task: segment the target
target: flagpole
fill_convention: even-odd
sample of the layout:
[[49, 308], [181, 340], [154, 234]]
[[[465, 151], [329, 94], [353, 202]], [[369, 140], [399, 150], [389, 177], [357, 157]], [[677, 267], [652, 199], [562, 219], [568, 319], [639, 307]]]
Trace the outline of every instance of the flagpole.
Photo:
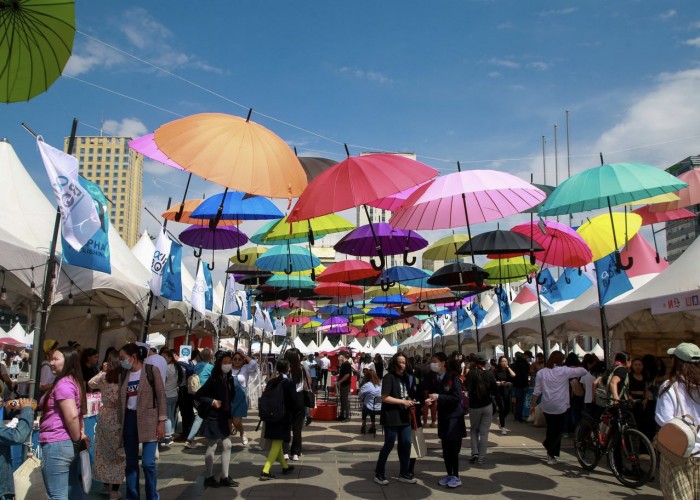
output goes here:
[[[33, 342], [32, 359], [31, 364], [33, 372], [29, 387], [29, 394], [33, 394], [36, 399], [39, 399], [39, 385], [41, 364], [39, 360], [39, 353], [43, 351], [43, 343], [45, 339], [48, 319], [48, 315], [52, 299], [57, 260], [56, 257], [56, 252], [61, 220], [61, 211], [60, 206], [57, 206], [54, 226], [50, 249], [46, 268], [42, 301], [37, 312], [36, 322], [40, 326], [35, 331]], [[72, 123], [71, 132], [68, 144], [67, 153], [72, 156], [78, 124], [77, 118], [74, 118]], [[21, 125], [35, 137], [38, 136], [24, 123]]]
[[602, 336], [604, 355], [606, 365], [610, 366], [610, 356], [609, 333], [609, 329], [606, 316], [605, 309], [602, 299], [600, 285], [600, 279], [598, 275], [598, 269], [596, 269], [596, 285], [598, 296], [600, 317], [602, 330]]
[[[150, 323], [151, 313], [154, 297], [153, 291], [149, 289], [149, 297], [146, 316], [142, 325], [141, 341], [145, 343], [147, 339]], [[168, 220], [164, 219], [161, 229], [158, 231], [165, 231], [167, 224]], [[166, 210], [170, 208], [172, 199], [173, 198], [169, 197]]]
[[[195, 310], [190, 299], [190, 308], [191, 306], [190, 315], [190, 319], [186, 330], [186, 334], [185, 345], [189, 345], [190, 337], [192, 333], [194, 317]], [[201, 250], [198, 255], [200, 255], [197, 260], [196, 269], [194, 280], [196, 287], [196, 282], [199, 271], [201, 259]]]

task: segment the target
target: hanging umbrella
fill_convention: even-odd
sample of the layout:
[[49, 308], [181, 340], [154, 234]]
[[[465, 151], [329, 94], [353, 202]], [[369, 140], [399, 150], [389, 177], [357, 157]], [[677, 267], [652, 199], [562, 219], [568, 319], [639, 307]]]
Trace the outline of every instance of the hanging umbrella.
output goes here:
[[383, 269], [385, 265], [385, 256], [402, 254], [405, 265], [415, 263], [415, 258], [409, 263], [408, 254], [426, 247], [429, 243], [424, 238], [411, 230], [405, 231], [396, 229], [387, 223], [372, 223], [358, 227], [346, 235], [333, 247], [337, 252], [355, 256], [362, 256], [379, 257], [380, 261], [378, 265], [373, 258], [370, 262], [375, 269]]
[[356, 334], [356, 338], [365, 338], [379, 336], [382, 334], [375, 329], [366, 330], [362, 329], [359, 333]]
[[347, 325], [340, 325], [332, 326], [326, 329], [321, 329], [324, 327], [320, 327], [316, 330], [328, 335], [344, 335], [353, 336], [359, 333], [359, 329], [346, 324]]
[[531, 264], [528, 258], [522, 257], [512, 257], [504, 259], [494, 259], [490, 260], [484, 265], [483, 270], [488, 272], [488, 278], [491, 283], [497, 283], [501, 284], [524, 280], [536, 273], [539, 269], [538, 266]]
[[268, 199], [261, 196], [252, 196], [243, 192], [235, 191], [220, 193], [203, 200], [197, 208], [190, 215], [194, 219], [217, 220], [217, 225], [219, 220], [256, 220], [279, 219], [283, 217], [283, 214], [276, 205]]
[[5, 0], [0, 2], [0, 71], [0, 101], [6, 103], [27, 101], [47, 90], [61, 74], [71, 54], [75, 32], [75, 10], [73, 1], [55, 0]]
[[699, 215], [685, 208], [680, 208], [663, 211], [652, 211], [653, 205], [646, 205], [632, 211], [631, 213], [639, 215], [642, 219], [642, 226], [668, 222], [679, 220], [684, 220], [696, 218]]
[[446, 286], [454, 290], [464, 286], [477, 285], [481, 286], [486, 278], [489, 277], [489, 273], [485, 270], [474, 264], [469, 264], [461, 262], [452, 262], [442, 267], [433, 273], [433, 274], [428, 280], [429, 283], [435, 285]]
[[379, 286], [374, 286], [367, 288], [364, 293], [365, 297], [370, 298], [381, 297], [389, 295], [400, 295], [408, 291], [408, 287], [403, 285], [399, 283], [395, 283], [387, 289], [383, 289]]
[[365, 313], [362, 309], [352, 306], [342, 306], [331, 304], [329, 304], [318, 309], [317, 314], [321, 315], [338, 316], [343, 316], [347, 317], [359, 315], [363, 315]]
[[639, 200], [635, 200], [624, 204], [623, 205], [629, 206], [650, 205], [667, 203], [679, 201], [681, 196], [673, 192], [654, 196], [652, 197]]
[[380, 304], [394, 306], [399, 306], [409, 304], [411, 303], [411, 300], [406, 298], [401, 295], [387, 295], [383, 296], [377, 296], [371, 299], [371, 304]]
[[406, 298], [415, 302], [420, 302], [435, 296], [443, 296], [450, 293], [450, 289], [446, 287], [421, 289], [417, 287], [411, 287], [402, 295]]
[[532, 256], [534, 252], [542, 250], [542, 246], [528, 236], [525, 236], [516, 232], [498, 229], [476, 235], [457, 250], [457, 254], [476, 255], [494, 255], [509, 254], [518, 255], [529, 254]]
[[467, 234], [454, 234], [442, 238], [428, 246], [424, 251], [422, 256], [423, 260], [441, 261], [454, 260], [458, 260], [461, 256], [457, 254], [457, 249], [461, 247], [468, 239]]
[[306, 324], [311, 321], [309, 317], [288, 315], [285, 319], [285, 326], [301, 326]]
[[[276, 220], [270, 220], [262, 225], [254, 234], [249, 237], [250, 241], [259, 245], [286, 245], [288, 242], [292, 244], [299, 244], [307, 241], [307, 237], [295, 238], [287, 240], [281, 240], [269, 241], [265, 240], [267, 233], [280, 221]], [[222, 220], [219, 224], [226, 222]]]
[[666, 203], [653, 204], [649, 209], [653, 212], [661, 212], [681, 208], [685, 208], [700, 204], [700, 169], [693, 169], [679, 175], [677, 179], [681, 182], [688, 184], [677, 192], [679, 200]]
[[[310, 182], [322, 173], [338, 163], [337, 161], [320, 157], [297, 156], [297, 157], [307, 177], [307, 182]], [[294, 150], [295, 154], [297, 153], [295, 146]]]
[[133, 139], [128, 142], [129, 148], [133, 150], [147, 158], [179, 170], [184, 170], [181, 166], [172, 160], [159, 149], [154, 138], [154, 133], [149, 133], [147, 135]]
[[[198, 225], [203, 225], [208, 223], [201, 219], [194, 219], [190, 217], [191, 213], [202, 203], [203, 199], [191, 199], [189, 200], [185, 200], [183, 204], [179, 204], [170, 208], [161, 214], [164, 219], [185, 224]], [[220, 226], [238, 226], [242, 222], [239, 220], [226, 220], [219, 223]]]
[[413, 328], [413, 324], [406, 322], [398, 322], [394, 323], [388, 323], [381, 327], [382, 333], [384, 335], [390, 335], [394, 333], [400, 333], [409, 330]]
[[424, 270], [406, 266], [395, 266], [384, 270], [383, 270], [377, 280], [377, 284], [381, 287], [389, 288], [396, 283], [423, 279], [429, 276]]
[[531, 239], [543, 249], [534, 253], [536, 261], [555, 266], [573, 268], [584, 266], [592, 261], [592, 253], [586, 242], [575, 230], [564, 224], [556, 221], [545, 220], [537, 223], [524, 223], [512, 228], [511, 232], [521, 234], [528, 239]]
[[[200, 258], [202, 253], [202, 249], [211, 249], [213, 256], [213, 251], [218, 250], [237, 248], [247, 243], [248, 239], [246, 235], [236, 227], [219, 227], [215, 229], [211, 229], [207, 226], [201, 226], [195, 225], [189, 227], [180, 233], [179, 238], [182, 243], [195, 248], [194, 256]], [[212, 263], [207, 265], [210, 270], [214, 270], [214, 260], [212, 256]]]
[[289, 222], [287, 217], [285, 217], [275, 223], [263, 237], [263, 243], [266, 244], [277, 241], [284, 241], [292, 239], [301, 239], [305, 240], [310, 234], [317, 237], [339, 232], [348, 231], [354, 229], [355, 225], [336, 214], [329, 214], [323, 216], [297, 222]]
[[291, 198], [299, 196], [307, 185], [307, 176], [299, 161], [285, 141], [266, 128], [250, 120], [251, 109], [246, 120], [236, 116], [217, 113], [202, 113], [179, 119], [159, 127], [154, 134], [156, 145], [166, 156], [181, 166], [185, 170], [222, 186], [247, 193], [274, 198]]
[[419, 302], [418, 302], [404, 306], [401, 312], [401, 317], [406, 318], [411, 316], [415, 316], [428, 315], [433, 313], [433, 307], [427, 303]]
[[284, 274], [274, 274], [266, 280], [265, 285], [267, 287], [298, 289], [314, 289], [315, 283], [310, 278], [303, 276], [291, 276]]
[[392, 212], [399, 208], [406, 200], [421, 184], [409, 188], [372, 202], [368, 202], [367, 205], [384, 210], [390, 211]]
[[296, 317], [311, 318], [315, 316], [315, 312], [312, 310], [301, 308], [295, 308], [290, 311], [287, 315], [287, 317]]
[[[532, 185], [544, 192], [547, 197], [552, 193], [555, 188], [555, 186], [548, 185], [544, 184], [532, 183]], [[543, 201], [529, 209], [523, 211], [523, 213], [530, 213], [534, 214], [538, 213], [541, 207], [544, 202], [544, 199]]]
[[374, 307], [366, 314], [371, 317], [379, 317], [388, 319], [392, 319], [399, 318], [400, 314], [396, 310], [386, 307], [378, 306], [380, 307]]
[[[598, 260], [614, 252], [618, 251], [620, 247], [630, 240], [641, 228], [642, 221], [639, 215], [627, 213], [616, 212], [609, 214], [602, 214], [591, 219], [586, 222], [579, 227], [576, 232], [582, 237], [591, 249], [593, 262]], [[633, 262], [629, 262], [628, 266], [632, 266]], [[617, 237], [612, 237], [614, 233]], [[612, 218], [613, 224], [610, 223]]]
[[314, 301], [308, 300], [303, 300], [292, 298], [287, 301], [286, 304], [288, 307], [308, 309], [309, 310], [315, 310], [316, 305]]
[[343, 325], [348, 325], [349, 321], [347, 317], [339, 316], [331, 316], [331, 317], [323, 321], [320, 328], [336, 326]]
[[359, 295], [363, 293], [362, 287], [340, 282], [334, 283], [321, 283], [316, 286], [314, 290], [318, 295], [332, 297], [349, 297]]
[[229, 261], [233, 264], [240, 264], [244, 265], [249, 262], [254, 262], [268, 250], [268, 248], [259, 246], [250, 247], [240, 251], [235, 255], [229, 258]]
[[337, 212], [375, 201], [417, 185], [438, 175], [438, 171], [416, 161], [401, 155], [385, 154], [369, 154], [356, 157], [350, 157], [318, 175], [303, 192], [292, 210], [289, 220], [297, 221]]
[[351, 283], [361, 281], [368, 279], [374, 280], [380, 274], [380, 270], [375, 270], [369, 263], [361, 260], [350, 259], [334, 263], [328, 266], [324, 272], [317, 276], [317, 282], [340, 282]]
[[282, 272], [289, 274], [296, 271], [311, 269], [320, 265], [320, 261], [313, 253], [310, 260], [308, 252], [305, 248], [297, 245], [288, 245], [286, 246], [279, 246], [273, 247], [268, 250], [255, 261], [256, 265], [263, 270]]

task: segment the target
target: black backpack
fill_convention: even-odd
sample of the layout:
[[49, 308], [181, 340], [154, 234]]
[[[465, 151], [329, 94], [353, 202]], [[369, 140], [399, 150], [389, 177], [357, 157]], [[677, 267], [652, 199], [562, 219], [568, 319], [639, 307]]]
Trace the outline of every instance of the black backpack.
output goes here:
[[272, 423], [280, 421], [285, 415], [285, 404], [283, 379], [280, 377], [278, 382], [274, 386], [270, 385], [261, 395], [258, 400], [259, 417], [261, 421]]

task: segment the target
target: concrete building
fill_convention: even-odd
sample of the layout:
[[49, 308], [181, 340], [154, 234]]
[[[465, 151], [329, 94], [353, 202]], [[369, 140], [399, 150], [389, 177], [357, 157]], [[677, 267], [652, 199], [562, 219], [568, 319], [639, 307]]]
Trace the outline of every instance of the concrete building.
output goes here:
[[[75, 139], [74, 154], [79, 160], [80, 175], [97, 184], [111, 202], [109, 206], [110, 222], [130, 248], [138, 241], [140, 235], [143, 187], [143, 157], [128, 147], [129, 137], [79, 136]], [[64, 138], [64, 151], [67, 150], [68, 138]]]
[[[674, 262], [693, 242], [700, 233], [700, 218], [697, 217], [693, 219], [666, 223], [666, 241], [667, 259], [669, 263]], [[677, 176], [700, 166], [700, 156], [690, 156], [665, 170], [668, 172]], [[686, 208], [695, 213], [700, 213], [700, 205], [694, 205]]]

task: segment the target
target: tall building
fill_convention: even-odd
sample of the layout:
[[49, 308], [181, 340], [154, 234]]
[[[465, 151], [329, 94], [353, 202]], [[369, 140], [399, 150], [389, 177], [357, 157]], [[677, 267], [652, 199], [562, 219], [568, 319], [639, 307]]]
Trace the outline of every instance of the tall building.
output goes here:
[[[128, 147], [129, 137], [83, 136], [79, 136], [75, 138], [74, 154], [79, 160], [80, 175], [97, 184], [111, 202], [108, 209], [111, 223], [129, 247], [133, 247], [140, 237], [143, 185], [143, 157]], [[69, 137], [64, 139], [64, 151], [67, 150]]]
[[[669, 263], [674, 262], [695, 240], [700, 233], [700, 218], [696, 217], [694, 219], [670, 222], [666, 223], [666, 241], [667, 259]], [[690, 156], [665, 170], [676, 176], [696, 168], [700, 167], [700, 156]], [[694, 205], [686, 208], [695, 213], [700, 213], [700, 205]]]

